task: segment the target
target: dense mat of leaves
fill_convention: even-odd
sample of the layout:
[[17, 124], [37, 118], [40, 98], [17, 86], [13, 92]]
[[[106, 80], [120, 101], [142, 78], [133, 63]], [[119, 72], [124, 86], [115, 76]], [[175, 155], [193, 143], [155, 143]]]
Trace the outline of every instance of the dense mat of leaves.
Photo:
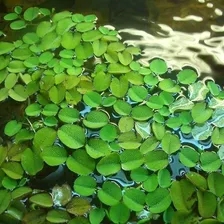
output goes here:
[[[27, 32], [19, 39], [13, 42], [0, 40], [0, 98], [1, 104], [11, 99], [24, 105], [25, 109], [23, 116], [19, 119], [9, 120], [4, 129], [3, 143], [0, 148], [0, 223], [20, 223], [31, 224], [54, 223], [84, 224], [115, 223], [153, 223], [158, 219], [174, 224], [187, 223], [215, 224], [224, 222], [224, 168], [223, 164], [224, 152], [224, 90], [213, 81], [201, 81], [195, 68], [186, 67], [178, 71], [169, 69], [164, 59], [152, 58], [146, 66], [140, 63], [141, 50], [133, 46], [128, 46], [122, 42], [118, 32], [103, 26], [97, 26], [95, 15], [76, 14], [66, 11], [56, 13], [43, 8], [33, 7], [23, 11], [21, 7], [16, 7], [14, 11], [4, 17], [16, 34], [25, 29]], [[51, 167], [67, 169], [73, 178], [69, 183], [57, 184], [52, 188], [42, 187], [40, 189], [31, 183], [41, 173], [43, 173]], [[171, 161], [174, 157], [189, 171], [179, 179], [172, 174]], [[209, 150], [202, 150], [198, 145], [205, 140], [210, 142]], [[122, 175], [129, 180], [125, 184], [118, 180]]]

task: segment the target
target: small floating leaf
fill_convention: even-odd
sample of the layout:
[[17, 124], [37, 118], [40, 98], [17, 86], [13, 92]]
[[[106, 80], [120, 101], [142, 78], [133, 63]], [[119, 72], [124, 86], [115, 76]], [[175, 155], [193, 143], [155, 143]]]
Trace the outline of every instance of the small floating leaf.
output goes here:
[[93, 172], [93, 171], [95, 168], [95, 160], [90, 157], [86, 152], [86, 151], [82, 149], [78, 149], [71, 155], [73, 156], [69, 156], [66, 162], [66, 164], [69, 170], [80, 175], [88, 175]]
[[214, 194], [219, 197], [222, 197], [224, 194], [224, 177], [221, 173], [213, 172], [211, 173], [210, 173], [207, 180], [208, 182], [208, 186], [210, 191]]
[[145, 156], [145, 164], [149, 170], [156, 171], [165, 168], [168, 164], [168, 156], [164, 151], [160, 150], [153, 150], [155, 151], [148, 152]]
[[169, 191], [166, 189], [161, 188], [157, 188], [156, 190], [147, 194], [146, 198], [146, 202], [149, 207], [149, 210], [153, 213], [160, 213], [164, 211], [169, 207], [171, 203], [171, 199]]
[[81, 147], [84, 145], [85, 141], [85, 134], [83, 128], [77, 125], [67, 124], [59, 128], [58, 132], [58, 136], [62, 143], [66, 145], [68, 147], [72, 149], [76, 149]]
[[67, 152], [63, 147], [57, 146], [52, 146], [44, 148], [41, 154], [42, 157], [44, 161], [45, 162], [50, 166], [57, 166], [64, 163], [66, 161], [67, 157]]
[[139, 212], [143, 210], [145, 201], [145, 194], [141, 190], [134, 188], [129, 188], [131, 189], [126, 189], [123, 196], [123, 201], [126, 206], [130, 209], [134, 211], [135, 211]]
[[96, 167], [97, 171], [102, 175], [106, 176], [110, 175], [115, 174], [121, 169], [120, 158], [118, 154], [116, 153], [112, 153], [102, 158], [98, 163]]
[[11, 193], [9, 191], [5, 190], [0, 190], [0, 214], [2, 214], [8, 207], [10, 203], [11, 199]]
[[112, 222], [117, 223], [115, 224], [122, 223], [127, 223], [128, 219], [129, 219], [130, 213], [129, 209], [122, 203], [120, 203], [111, 207], [109, 212], [109, 216]]
[[122, 197], [122, 193], [120, 188], [116, 183], [108, 181], [107, 181], [103, 183], [102, 187], [98, 192], [98, 197], [101, 202], [107, 205], [112, 206], [118, 204]]
[[202, 153], [201, 152], [200, 159], [202, 171], [203, 170], [207, 172], [210, 172], [217, 171], [221, 165], [221, 162], [218, 156], [215, 152], [210, 152], [207, 151]]
[[96, 181], [93, 177], [87, 176], [80, 176], [75, 180], [74, 185], [74, 190], [79, 194], [83, 196], [88, 196], [92, 195], [95, 191], [96, 187]]
[[184, 69], [180, 71], [177, 75], [178, 81], [183, 84], [190, 84], [194, 83], [197, 79], [197, 77], [198, 77], [196, 72], [194, 70], [190, 69]]
[[22, 127], [22, 123], [18, 122], [15, 120], [11, 120], [11, 121], [7, 123], [4, 129], [4, 133], [8, 136], [10, 137], [15, 135], [16, 134], [20, 131]]
[[165, 134], [162, 140], [162, 148], [167, 154], [171, 154], [175, 152], [180, 149], [181, 144], [179, 138], [175, 135], [172, 134], [168, 132], [168, 133]]
[[167, 72], [167, 68], [168, 69], [165, 61], [161, 59], [153, 59], [151, 63], [150, 64], [150, 68], [152, 71], [153, 72], [156, 74], [161, 75]]
[[29, 175], [33, 176], [37, 174], [38, 172], [42, 170], [44, 165], [43, 162], [42, 158], [36, 153], [34, 152], [29, 148], [28, 148], [22, 152], [21, 159], [21, 164], [23, 168]]
[[89, 128], [95, 129], [100, 128], [104, 126], [108, 123], [109, 119], [107, 115], [104, 112], [100, 111], [91, 111], [91, 112], [87, 114], [87, 115], [83, 121], [84, 125]]
[[180, 150], [179, 154], [179, 158], [181, 163], [186, 166], [188, 167], [192, 167], [196, 166], [196, 165], [199, 160], [199, 153], [195, 150], [192, 148], [188, 147], [184, 147]]

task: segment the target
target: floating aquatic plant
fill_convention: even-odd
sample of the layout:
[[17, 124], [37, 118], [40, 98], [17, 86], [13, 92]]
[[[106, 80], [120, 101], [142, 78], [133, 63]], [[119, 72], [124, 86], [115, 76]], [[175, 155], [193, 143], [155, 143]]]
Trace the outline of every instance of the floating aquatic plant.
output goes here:
[[[151, 59], [147, 65], [141, 64], [137, 59], [141, 53], [140, 48], [123, 44], [118, 32], [104, 26], [98, 26], [96, 16], [77, 14], [67, 11], [56, 13], [45, 8], [31, 7], [23, 11], [21, 7], [15, 7], [14, 12], [5, 15], [4, 19], [9, 22], [9, 26], [16, 34], [25, 29], [21, 38], [14, 41], [0, 41], [0, 100], [2, 105], [7, 101], [12, 100], [21, 103], [25, 109], [21, 115], [7, 122], [4, 128], [3, 142], [0, 148], [0, 223], [23, 223], [27, 224], [58, 223], [80, 224], [121, 223], [153, 223], [158, 219], [164, 223], [194, 223], [211, 224], [224, 222], [224, 178], [223, 174], [224, 116], [224, 90], [214, 82], [200, 80], [196, 70], [189, 67], [183, 68], [179, 71], [171, 71], [164, 60], [157, 58]], [[60, 177], [56, 177], [57, 183], [53, 188], [42, 186], [38, 188], [34, 183], [40, 173], [47, 172], [51, 167], [56, 169], [59, 176], [61, 167], [73, 175], [61, 185]], [[190, 171], [179, 178], [172, 175], [171, 161], [175, 155], [181, 164]], [[190, 138], [195, 142], [211, 140], [210, 150], [203, 150], [182, 140], [183, 136]], [[130, 184], [124, 185], [116, 179], [116, 175], [123, 175]], [[47, 181], [42, 180], [42, 185], [47, 185]], [[48, 181], [53, 177], [50, 173]]]

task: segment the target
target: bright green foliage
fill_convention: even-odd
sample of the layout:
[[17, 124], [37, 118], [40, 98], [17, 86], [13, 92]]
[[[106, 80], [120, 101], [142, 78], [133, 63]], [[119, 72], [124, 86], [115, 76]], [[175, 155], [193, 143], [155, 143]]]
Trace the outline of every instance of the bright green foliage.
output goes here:
[[[223, 149], [224, 141], [224, 89], [213, 81], [198, 80], [200, 76], [194, 68], [183, 68], [179, 71], [172, 71], [164, 60], [159, 58], [148, 59], [150, 64], [144, 66], [141, 62], [141, 50], [134, 46], [129, 46], [121, 41], [117, 31], [105, 26], [97, 26], [97, 16], [77, 14], [69, 11], [56, 12], [45, 8], [32, 7], [24, 9], [18, 5], [13, 11], [3, 17], [17, 39], [10, 43], [10, 37], [0, 40], [0, 98], [3, 123], [0, 150], [0, 223], [22, 223], [26, 224], [59, 223], [77, 224], [130, 223], [138, 220], [138, 224], [149, 223], [163, 219], [164, 223], [224, 223], [223, 209], [224, 181]], [[182, 167], [186, 173], [182, 176]], [[176, 168], [176, 164], [180, 165], [181, 169]]]

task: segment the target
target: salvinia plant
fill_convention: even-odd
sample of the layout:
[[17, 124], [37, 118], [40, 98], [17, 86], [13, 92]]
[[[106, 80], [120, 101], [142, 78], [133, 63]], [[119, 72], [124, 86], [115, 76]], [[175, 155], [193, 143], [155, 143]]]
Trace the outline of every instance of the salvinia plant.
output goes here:
[[[11, 41], [5, 37], [0, 40], [0, 100], [2, 105], [9, 101], [21, 105], [22, 113], [7, 121], [1, 136], [2, 142], [0, 149], [0, 223], [13, 224], [21, 223], [28, 224], [56, 223], [87, 224], [113, 223], [117, 224], [134, 223], [159, 223], [186, 224], [190, 223], [215, 224], [224, 222], [224, 168], [223, 164], [224, 152], [224, 90], [212, 80], [201, 80], [196, 70], [190, 67], [185, 67], [178, 71], [170, 69], [163, 59], [152, 57], [147, 64], [140, 63], [141, 51], [138, 47], [128, 45], [123, 43], [117, 31], [96, 24], [97, 16], [77, 14], [67, 11], [57, 13], [44, 8], [32, 7], [23, 11], [21, 7], [16, 7], [12, 13], [7, 14], [4, 18], [9, 25], [16, 40]], [[177, 166], [182, 167], [185, 172], [181, 175], [174, 171]]]

